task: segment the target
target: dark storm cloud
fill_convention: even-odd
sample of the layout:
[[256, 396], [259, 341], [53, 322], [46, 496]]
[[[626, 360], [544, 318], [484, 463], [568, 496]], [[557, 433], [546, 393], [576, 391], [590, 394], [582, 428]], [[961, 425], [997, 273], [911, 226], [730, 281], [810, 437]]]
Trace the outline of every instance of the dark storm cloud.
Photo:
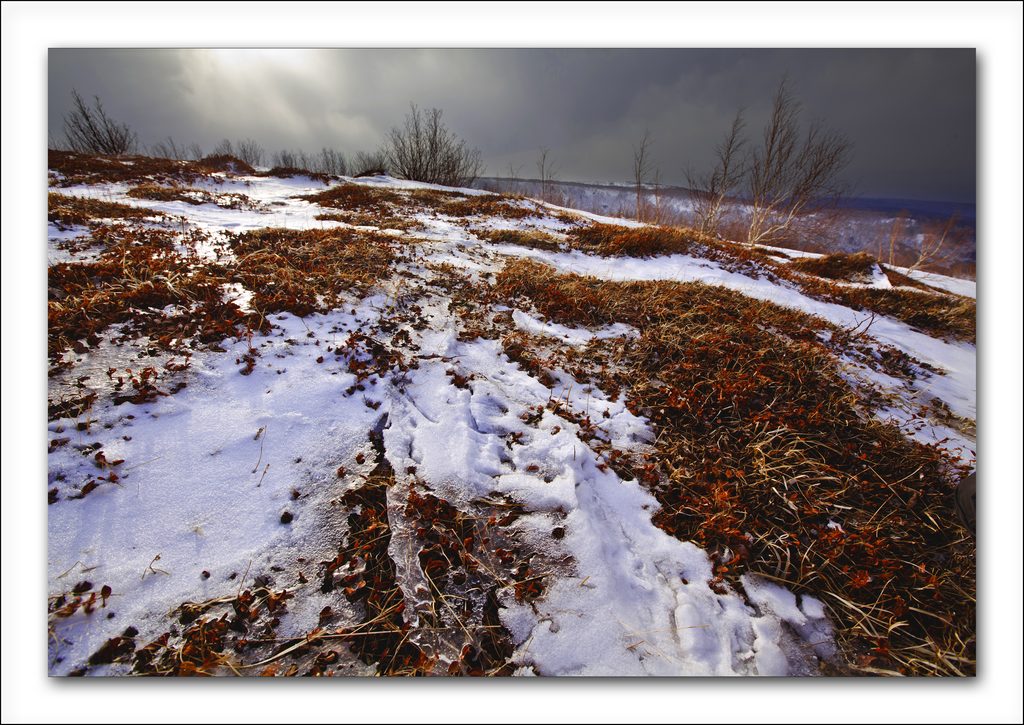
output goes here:
[[550, 147], [562, 179], [625, 181], [630, 176], [631, 147], [649, 128], [663, 180], [682, 183], [684, 167], [703, 167], [738, 107], [745, 107], [750, 132], [758, 131], [780, 79], [787, 73], [807, 119], [819, 119], [850, 137], [855, 146], [847, 177], [863, 195], [973, 201], [975, 190], [975, 73], [974, 50], [695, 50], [673, 49], [304, 50], [61, 50], [49, 52], [49, 119], [51, 135], [60, 138], [73, 87], [83, 94], [100, 96], [111, 115], [133, 124], [146, 144], [169, 137], [211, 148], [221, 138], [253, 137], [270, 149], [335, 147], [349, 152], [377, 147], [389, 127], [400, 122], [410, 103], [444, 108], [448, 124], [483, 152], [490, 174], [504, 174], [511, 167], [530, 177], [540, 146]]

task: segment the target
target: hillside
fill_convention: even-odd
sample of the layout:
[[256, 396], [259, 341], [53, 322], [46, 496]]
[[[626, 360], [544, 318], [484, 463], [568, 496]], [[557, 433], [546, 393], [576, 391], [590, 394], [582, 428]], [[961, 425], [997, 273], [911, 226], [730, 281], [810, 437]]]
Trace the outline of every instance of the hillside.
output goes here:
[[[796, 225], [796, 231], [788, 243], [794, 248], [815, 252], [869, 253], [889, 259], [891, 240], [893, 264], [911, 265], [916, 261], [923, 239], [928, 235], [940, 234], [949, 220], [955, 221], [939, 253], [922, 267], [929, 271], [973, 278], [976, 259], [975, 208], [973, 204], [911, 200], [851, 197], [839, 200], [836, 208], [828, 212], [825, 225], [813, 217]], [[561, 205], [608, 216], [636, 218], [636, 189], [631, 184], [598, 184], [556, 180], [547, 182], [545, 191], [539, 180], [486, 177], [478, 180], [476, 186], [486, 190], [548, 199]], [[688, 188], [669, 185], [646, 185], [643, 200], [646, 215], [667, 224], [687, 225], [693, 223], [692, 191]], [[743, 232], [742, 221], [749, 212], [747, 206], [735, 199], [727, 206], [738, 236]]]
[[870, 257], [747, 247], [511, 196], [380, 178], [313, 178], [295, 169], [257, 171], [230, 157], [183, 162], [136, 157], [116, 159], [51, 151], [48, 242], [49, 648], [51, 675], [591, 675], [974, 674], [974, 543], [952, 506], [955, 483], [975, 466], [975, 302], [972, 282], [880, 266]]

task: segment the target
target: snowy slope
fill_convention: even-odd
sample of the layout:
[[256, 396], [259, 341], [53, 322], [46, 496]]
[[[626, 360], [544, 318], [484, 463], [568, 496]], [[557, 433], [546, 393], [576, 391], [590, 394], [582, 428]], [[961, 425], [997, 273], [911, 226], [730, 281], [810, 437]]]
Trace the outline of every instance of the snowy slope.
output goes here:
[[[388, 495], [390, 550], [414, 634], [427, 583], [416, 562], [416, 521], [398, 495], [415, 483], [464, 512], [486, 519], [501, 501], [514, 501], [523, 511], [504, 531], [545, 580], [540, 598], [518, 599], [509, 585], [498, 590], [500, 623], [510, 634], [517, 674], [565, 675], [810, 674], [835, 654], [831, 623], [820, 601], [748, 575], [744, 594], [708, 587], [713, 567], [704, 549], [666, 534], [650, 520], [660, 505], [638, 480], [622, 480], [582, 436], [578, 419], [545, 407], [553, 399], [601, 421], [601, 439], [619, 448], [645, 451], [655, 439], [649, 421], [629, 411], [624, 401], [559, 370], [553, 385], [546, 384], [506, 356], [498, 341], [461, 335], [460, 320], [438, 286], [443, 268], [458, 269], [476, 281], [489, 279], [511, 257], [529, 257], [569, 272], [605, 279], [697, 281], [722, 286], [854, 328], [865, 323], [865, 313], [811, 298], [790, 287], [729, 271], [709, 260], [680, 255], [651, 259], [615, 258], [484, 243], [466, 226], [440, 212], [416, 214], [414, 229], [387, 232], [410, 247], [371, 291], [325, 313], [270, 315], [270, 330], [221, 342], [224, 352], [194, 351], [181, 391], [139, 404], [100, 398], [83, 427], [81, 415], [50, 420], [49, 483], [62, 491], [49, 508], [49, 595], [56, 600], [81, 582], [113, 592], [96, 611], [51, 619], [51, 675], [127, 673], [126, 664], [89, 664], [90, 656], [130, 626], [140, 646], [170, 629], [180, 604], [233, 596], [258, 582], [292, 594], [275, 632], [276, 641], [302, 638], [322, 624], [324, 607], [332, 607], [335, 628], [359, 623], [359, 606], [317, 587], [317, 563], [331, 559], [352, 523], [340, 500], [375, 468], [370, 431], [381, 427], [384, 456], [397, 481]], [[911, 387], [850, 363], [850, 375], [884, 388], [908, 403], [878, 413], [972, 461], [974, 441], [961, 432], [933, 427], [922, 434], [913, 400], [940, 400], [962, 418], [975, 418], [975, 346], [931, 337], [895, 319], [878, 318], [866, 335], [944, 371]], [[212, 235], [274, 227], [293, 229], [347, 228], [346, 222], [314, 219], [321, 208], [299, 197], [326, 188], [309, 178], [240, 177], [208, 182], [209, 189], [245, 193], [263, 208], [250, 210], [131, 198], [126, 184], [80, 185], [60, 192], [152, 209]], [[73, 354], [73, 369], [51, 381], [51, 395], [85, 373], [99, 386], [108, 368], [140, 367], [138, 345], [117, 341], [116, 328], [105, 331], [101, 344]], [[399, 322], [398, 353], [412, 363], [404, 373], [363, 379], [352, 366], [346, 341], [361, 335], [380, 342], [407, 313], [418, 323]], [[592, 342], [637, 335], [631, 326], [575, 327], [547, 321], [528, 310], [505, 308], [515, 329], [581, 349]], [[538, 230], [556, 235], [567, 228], [563, 210], [550, 207], [527, 217], [484, 219], [477, 228]], [[89, 260], [93, 252], [66, 248], [71, 233], [50, 226], [50, 261]], [[68, 493], [105, 470], [94, 458], [100, 449], [119, 476], [77, 499]], [[403, 192], [434, 187], [386, 178], [338, 181]], [[336, 673], [366, 674], [374, 668], [342, 650]], [[195, 255], [213, 260], [232, 256], [214, 243], [195, 242]], [[443, 672], [458, 654], [431, 640]], [[255, 348], [259, 353], [251, 375], [240, 375], [238, 361]], [[247, 303], [252, 294], [239, 285], [225, 293]], [[411, 637], [429, 651], [425, 633]], [[469, 198], [480, 191], [450, 189]], [[580, 218], [623, 223], [586, 214]]]

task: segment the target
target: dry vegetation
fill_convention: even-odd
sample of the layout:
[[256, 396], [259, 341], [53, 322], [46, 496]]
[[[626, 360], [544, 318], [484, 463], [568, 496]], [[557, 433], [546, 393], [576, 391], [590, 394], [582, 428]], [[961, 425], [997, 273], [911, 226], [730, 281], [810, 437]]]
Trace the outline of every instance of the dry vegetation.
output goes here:
[[[167, 349], [179, 346], [188, 338], [209, 343], [234, 335], [238, 325], [257, 323], [231, 303], [224, 303], [222, 285], [228, 281], [226, 271], [218, 265], [201, 264], [175, 247], [178, 235], [166, 230], [135, 226], [100, 226], [90, 232], [94, 244], [102, 249], [97, 262], [51, 264], [48, 271], [49, 298], [48, 335], [51, 359], [70, 348], [98, 344], [102, 332], [114, 323], [124, 323], [120, 336], [147, 335], [154, 345]], [[163, 311], [168, 305], [188, 310], [188, 315], [168, 316]]]
[[483, 194], [469, 197], [445, 206], [442, 213], [449, 216], [458, 217], [484, 216], [489, 217], [498, 217], [506, 219], [521, 219], [537, 215], [539, 210], [515, 202], [503, 196], [495, 194]]
[[949, 294], [935, 294], [904, 289], [846, 288], [812, 282], [801, 284], [803, 290], [813, 296], [853, 308], [866, 310], [898, 319], [933, 336], [976, 343], [976, 300]]
[[65, 229], [71, 226], [84, 226], [94, 224], [103, 220], [122, 219], [137, 219], [163, 216], [160, 212], [135, 207], [120, 203], [70, 196], [54, 192], [48, 192], [48, 221], [53, 222], [60, 229]]
[[266, 177], [289, 178], [297, 176], [305, 176], [324, 184], [329, 184], [333, 177], [331, 175], [293, 167], [286, 167], [276, 166], [268, 170], [254, 173], [257, 176]]
[[909, 283], [893, 288], [859, 287], [836, 284], [829, 280], [858, 281], [869, 273], [876, 261], [869, 255], [860, 253], [855, 255], [837, 254], [817, 259], [804, 259], [781, 265], [773, 265], [777, 274], [796, 283], [803, 292], [814, 298], [843, 305], [858, 310], [865, 310], [900, 320], [930, 335], [976, 343], [976, 300], [932, 289], [892, 270], [885, 270], [891, 279]]
[[482, 229], [474, 232], [477, 237], [484, 241], [496, 244], [507, 244], [556, 252], [562, 250], [562, 244], [551, 235], [540, 231], [527, 231], [511, 229]]
[[631, 227], [595, 223], [570, 231], [568, 241], [569, 245], [584, 252], [606, 256], [621, 256], [648, 257], [681, 254], [699, 256], [716, 261], [727, 270], [758, 276], [770, 275], [769, 256], [758, 248], [722, 242], [692, 229], [657, 226]]
[[[957, 468], [940, 450], [910, 441], [897, 429], [865, 417], [848, 385], [838, 376], [835, 360], [816, 337], [821, 321], [731, 292], [695, 283], [615, 283], [559, 274], [532, 261], [510, 262], [496, 280], [495, 295], [506, 303], [528, 302], [549, 319], [568, 324], [628, 323], [639, 327], [642, 336], [617, 355], [629, 381], [628, 404], [635, 413], [648, 416], [657, 431], [658, 463], [630, 461], [627, 453], [616, 456], [616, 463], [644, 482], [663, 504], [655, 523], [679, 539], [695, 541], [713, 554], [718, 582], [751, 570], [823, 599], [835, 615], [854, 670], [916, 674], [970, 674], [974, 668], [974, 544], [953, 513], [952, 498]], [[600, 380], [605, 370], [591, 371]]]
[[289, 311], [301, 316], [314, 312], [331, 310], [351, 291], [365, 291], [385, 274], [395, 257], [391, 240], [386, 237], [347, 229], [297, 230], [266, 228], [231, 237], [229, 243], [237, 258], [231, 279], [240, 283], [253, 292], [253, 305], [263, 313]]
[[789, 264], [791, 268], [801, 272], [828, 279], [852, 282], [859, 282], [869, 280], [877, 263], [873, 256], [864, 252], [852, 254], [843, 253], [826, 255], [819, 257], [807, 257], [796, 259]]
[[393, 190], [352, 183], [342, 183], [319, 193], [301, 196], [306, 200], [337, 212], [317, 214], [317, 220], [334, 220], [358, 226], [374, 226], [379, 228], [408, 230], [418, 226], [412, 216], [415, 212], [434, 210], [444, 207], [451, 200], [465, 198], [460, 194], [443, 190], [417, 189], [400, 192]]
[[[668, 534], [708, 549], [715, 566], [711, 587], [743, 589], [737, 576], [752, 571], [822, 600], [833, 614], [849, 672], [952, 675], [975, 672], [975, 546], [953, 511], [954, 480], [963, 472], [940, 448], [921, 445], [866, 414], [865, 396], [841, 377], [836, 356], [857, 359], [905, 380], [926, 373], [925, 366], [891, 350], [865, 352], [854, 335], [807, 315], [702, 283], [610, 282], [559, 273], [536, 261], [508, 261], [491, 288], [469, 279], [450, 265], [429, 265], [435, 288], [445, 293], [462, 323], [459, 339], [499, 338], [508, 357], [549, 386], [556, 366], [614, 396], [625, 390], [629, 410], [650, 420], [657, 438], [653, 453], [618, 450], [600, 437], [599, 422], [554, 400], [548, 402], [623, 480], [639, 480], [662, 504], [653, 521]], [[338, 592], [356, 609], [359, 624], [340, 626], [330, 606], [321, 610], [319, 626], [303, 637], [282, 640], [275, 633], [293, 590], [273, 588], [267, 580], [206, 603], [185, 602], [176, 612], [180, 624], [142, 647], [132, 626], [97, 650], [88, 664], [130, 663], [136, 675], [205, 675], [235, 673], [334, 675], [347, 655], [385, 675], [509, 675], [512, 642], [498, 615], [498, 592], [508, 588], [520, 603], [544, 594], [545, 578], [532, 553], [506, 530], [522, 512], [512, 501], [476, 502], [465, 512], [432, 494], [413, 468], [396, 473], [386, 461], [379, 429], [369, 437], [376, 458], [373, 470], [336, 501], [349, 515], [334, 558], [317, 564], [316, 582], [323, 593]], [[88, 242], [100, 250], [97, 260], [49, 266], [49, 350], [52, 375], [64, 369], [64, 352], [84, 352], [118, 323], [117, 340], [144, 338], [157, 350], [177, 353], [267, 328], [267, 315], [286, 311], [303, 316], [352, 302], [392, 273], [403, 252], [392, 236], [348, 228], [297, 230], [269, 228], [225, 237], [230, 253], [211, 261], [190, 253], [202, 233], [96, 221], [151, 216], [148, 210], [50, 193], [50, 219], [63, 224], [93, 224]], [[893, 316], [929, 332], [974, 341], [974, 301], [946, 294], [842, 286], [829, 280], [852, 281], [869, 274], [875, 261], [867, 255], [839, 255], [781, 265], [756, 248], [721, 242], [693, 230], [589, 224], [571, 229], [564, 243], [544, 231], [475, 230], [484, 241], [556, 251], [565, 246], [601, 256], [695, 254], [748, 274], [785, 278], [816, 298]], [[302, 198], [331, 210], [316, 219], [409, 229], [409, 214], [423, 210], [456, 217], [526, 218], [539, 211], [497, 195], [471, 196], [436, 190], [399, 191], [345, 183]], [[51, 166], [64, 175], [60, 183], [127, 182], [133, 198], [221, 203], [214, 194], [187, 186], [215, 171], [248, 173], [233, 156], [187, 162], [131, 157], [132, 162], [51, 151]], [[422, 308], [396, 297], [395, 308], [368, 334], [359, 332], [326, 353], [351, 353], [348, 365], [358, 382], [408, 370], [408, 330], [426, 328]], [[630, 324], [641, 336], [596, 341], [581, 350], [561, 349], [515, 330], [509, 313], [490, 315], [487, 302], [534, 310], [552, 321], [574, 325]], [[416, 540], [415, 560], [427, 586], [415, 595], [400, 588], [392, 549], [396, 512]], [[150, 367], [118, 379], [115, 401], [143, 402], [169, 393], [157, 387], [163, 373]], [[109, 590], [91, 593], [91, 586], [50, 601], [50, 619], [105, 605]], [[96, 402], [91, 393], [50, 402], [50, 418], [78, 416]], [[225, 300], [225, 287], [236, 282], [252, 293], [251, 312]], [[106, 477], [90, 480], [78, 495], [85, 496], [123, 462], [95, 459]], [[463, 388], [469, 381], [453, 368], [452, 384]], [[256, 351], [250, 351], [241, 373], [252, 372]], [[404, 610], [416, 598], [415, 628]]]
[[194, 205], [199, 205], [209, 203], [225, 208], [238, 209], [259, 209], [263, 206], [244, 194], [232, 192], [226, 193], [212, 192], [204, 189], [173, 184], [169, 186], [149, 183], [145, 183], [131, 188], [127, 193], [127, 197], [165, 202], [179, 201]]
[[245, 175], [254, 173], [252, 167], [237, 158], [225, 156], [208, 157], [197, 161], [189, 161], [139, 156], [129, 156], [113, 157], [52, 150], [48, 151], [48, 167], [50, 171], [50, 185], [64, 187], [82, 184], [117, 183], [128, 183], [193, 184], [198, 180], [212, 178], [213, 173], [227, 173]]

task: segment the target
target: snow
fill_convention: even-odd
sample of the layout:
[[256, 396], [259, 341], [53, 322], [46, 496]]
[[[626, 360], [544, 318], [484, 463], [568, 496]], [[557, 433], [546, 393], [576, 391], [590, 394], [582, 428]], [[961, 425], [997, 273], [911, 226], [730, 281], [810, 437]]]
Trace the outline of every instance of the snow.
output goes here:
[[[416, 281], [430, 279], [427, 262], [454, 264], [478, 277], [498, 270], [508, 255], [530, 257], [568, 272], [615, 280], [677, 280], [719, 285], [851, 327], [866, 324], [866, 314], [809, 298], [793, 288], [727, 271], [711, 261], [684, 255], [648, 259], [606, 258], [482, 243], [453, 221], [423, 213], [414, 260], [401, 263], [404, 272], [367, 297], [320, 316], [273, 315], [268, 333], [222, 343], [227, 352], [196, 352], [182, 391], [142, 405], [105, 403], [92, 410], [87, 431], [71, 419], [50, 422], [48, 440], [71, 439], [49, 455], [50, 483], [63, 476], [61, 499], [49, 507], [49, 593], [55, 597], [83, 578], [112, 587], [114, 595], [101, 616], [79, 614], [59, 623], [50, 674], [65, 674], [80, 666], [103, 642], [133, 624], [144, 642], [168, 629], [167, 613], [182, 603], [234, 593], [256, 575], [332, 558], [347, 523], [331, 503], [372, 466], [358, 461], [369, 451], [368, 432], [382, 424], [385, 454], [398, 479], [388, 497], [392, 555], [406, 597], [415, 590], [417, 566], [400, 494], [413, 476], [462, 511], [501, 495], [520, 503], [526, 512], [510, 529], [544, 563], [545, 593], [533, 603], [517, 602], [506, 588], [499, 613], [517, 648], [513, 658], [519, 675], [808, 675], [836, 651], [824, 604], [763, 579], [744, 577], [744, 592], [711, 590], [712, 564], [703, 549], [667, 535], [650, 520], [660, 504], [636, 481], [621, 480], [586, 442], [575, 422], [548, 409], [531, 425], [523, 415], [553, 399], [600, 422], [597, 436], [619, 448], [646, 451], [655, 437], [647, 421], [630, 412], [624, 402], [557, 370], [550, 389], [506, 357], [498, 340], [461, 341], [448, 301]], [[310, 178], [247, 177], [212, 186], [215, 190], [244, 193], [265, 206], [262, 211], [130, 199], [120, 184], [73, 187], [66, 192], [187, 216], [189, 225], [214, 234], [266, 227], [319, 228], [318, 207], [294, 197], [325, 188]], [[975, 417], [975, 347], [936, 340], [892, 319], [876, 318], [866, 334], [938, 367], [943, 373], [907, 386], [872, 371], [850, 369], [850, 374], [901, 396], [937, 397], [963, 417]], [[330, 353], [355, 330], [370, 331], [398, 305], [396, 290], [416, 291], [426, 326], [412, 329], [404, 352], [418, 362], [408, 372], [371, 379], [354, 395], [346, 355]], [[514, 308], [510, 316], [518, 329], [546, 340], [581, 348], [596, 341], [639, 334], [621, 322], [596, 329], [564, 326]], [[317, 625], [317, 614], [325, 603], [356, 617], [348, 603], [306, 587], [289, 605], [278, 636], [301, 636]], [[100, 473], [85, 447], [97, 442], [109, 460], [125, 459], [118, 483], [104, 483], [80, 500], [68, 498], [75, 486]], [[142, 367], [125, 351], [106, 343], [79, 357], [79, 367], [100, 379], [106, 367]], [[899, 419], [909, 434], [950, 437], [955, 431], [918, 432], [910, 406], [875, 412]], [[396, 189], [446, 188], [371, 176], [353, 182]], [[539, 215], [514, 223], [520, 228], [564, 229], [565, 222]], [[248, 307], [252, 294], [238, 283], [224, 287], [225, 297]], [[251, 375], [240, 375], [237, 361], [251, 346], [260, 352]], [[68, 256], [52, 244], [75, 235], [50, 228], [50, 261]], [[631, 222], [568, 210], [584, 218], [625, 225]], [[551, 538], [554, 526], [565, 528], [564, 538]], [[457, 387], [453, 371], [469, 382]]]
[[[353, 458], [379, 414], [365, 405], [377, 392], [345, 397], [344, 392], [355, 380], [340, 363], [317, 364], [314, 358], [324, 351], [316, 342], [338, 340], [377, 314], [369, 302], [353, 315], [340, 312], [300, 320], [289, 315], [275, 317], [276, 333], [252, 341], [262, 353], [251, 376], [240, 376], [235, 361], [248, 347], [244, 341], [229, 345], [226, 353], [197, 355], [187, 389], [149, 404], [125, 403], [91, 412], [95, 420], [88, 431], [76, 432], [73, 419], [51, 422], [49, 440], [70, 436], [71, 442], [50, 454], [50, 476], [63, 475], [72, 483], [99, 473], [90, 457], [85, 457], [75, 448], [99, 442], [108, 460], [125, 459], [118, 484], [104, 484], [80, 500], [63, 500], [49, 507], [49, 565], [52, 595], [60, 593], [83, 578], [113, 587], [112, 619], [95, 619], [90, 627], [67, 635], [74, 641], [57, 647], [64, 661], [53, 668], [54, 675], [67, 672], [131, 622], [145, 635], [156, 636], [168, 626], [161, 616], [186, 600], [201, 601], [239, 587], [243, 580], [227, 580], [231, 574], [262, 573], [274, 565], [288, 563], [300, 547], [309, 556], [307, 542], [318, 542], [319, 510], [333, 489], [325, 474], [340, 465], [359, 470]], [[154, 567], [167, 572], [143, 576], [155, 556], [161, 557]], [[281, 525], [280, 514], [287, 509], [296, 516], [290, 525]], [[304, 495], [292, 502], [293, 487]], [[88, 574], [75, 571], [76, 564], [89, 569]], [[199, 576], [204, 569], [212, 574], [207, 581]], [[307, 338], [307, 325], [316, 337]]]
[[616, 323], [594, 331], [583, 328], [568, 327], [560, 324], [542, 321], [531, 315], [515, 309], [512, 313], [513, 320], [520, 329], [526, 332], [543, 335], [556, 338], [567, 344], [575, 346], [584, 346], [596, 339], [606, 339], [620, 337], [636, 337], [639, 333], [634, 327], [621, 323]]
[[895, 267], [894, 269], [903, 273], [930, 286], [962, 296], [976, 299], [976, 282], [973, 280], [957, 278], [939, 274], [917, 270]]
[[762, 278], [757, 279], [724, 269], [714, 261], [680, 254], [653, 258], [605, 258], [577, 252], [554, 252], [507, 245], [496, 249], [499, 253], [530, 258], [549, 264], [560, 271], [614, 281], [663, 280], [682, 282], [698, 282], [725, 287], [757, 299], [771, 302], [817, 316], [844, 328], [865, 330], [867, 336], [898, 349], [941, 370], [942, 374], [918, 382], [922, 391], [945, 402], [959, 416], [972, 419], [976, 417], [976, 348], [968, 343], [943, 341], [917, 331], [901, 321], [814, 299], [793, 288]]

